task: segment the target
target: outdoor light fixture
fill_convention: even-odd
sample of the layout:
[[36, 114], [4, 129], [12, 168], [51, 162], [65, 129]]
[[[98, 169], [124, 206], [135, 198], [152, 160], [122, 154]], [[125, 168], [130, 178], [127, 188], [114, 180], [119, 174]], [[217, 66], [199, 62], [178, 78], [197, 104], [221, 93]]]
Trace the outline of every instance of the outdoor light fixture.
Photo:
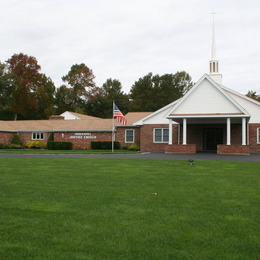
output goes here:
[[190, 165], [193, 165], [194, 161], [195, 160], [189, 159], [188, 161]]

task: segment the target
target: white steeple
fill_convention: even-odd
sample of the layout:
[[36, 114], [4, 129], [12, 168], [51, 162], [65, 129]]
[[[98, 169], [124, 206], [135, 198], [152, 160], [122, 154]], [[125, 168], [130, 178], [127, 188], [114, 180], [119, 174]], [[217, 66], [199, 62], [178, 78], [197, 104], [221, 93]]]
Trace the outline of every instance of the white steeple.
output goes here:
[[215, 30], [214, 15], [217, 13], [213, 12], [211, 13], [213, 16], [212, 33], [212, 44], [211, 55], [211, 59], [209, 63], [210, 67], [210, 72], [209, 74], [212, 79], [216, 82], [220, 84], [222, 84], [222, 74], [219, 73], [219, 62], [216, 57], [216, 51], [215, 34]]

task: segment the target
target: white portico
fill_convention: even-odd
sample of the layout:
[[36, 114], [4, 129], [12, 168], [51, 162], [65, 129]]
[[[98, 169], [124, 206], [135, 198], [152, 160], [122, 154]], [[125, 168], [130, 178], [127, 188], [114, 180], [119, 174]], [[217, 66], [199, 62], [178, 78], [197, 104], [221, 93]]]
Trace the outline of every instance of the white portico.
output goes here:
[[[204, 74], [201, 78], [193, 87], [173, 108], [167, 117], [169, 120], [169, 129], [172, 129], [172, 121], [178, 122], [180, 125], [179, 137], [181, 145], [196, 145], [196, 151], [218, 151], [218, 145], [230, 145], [234, 144], [239, 145], [247, 145], [247, 124], [250, 118], [250, 114], [238, 103], [218, 84], [208, 75]], [[172, 145], [171, 133], [169, 135], [169, 145]], [[232, 134], [236, 133], [236, 138], [232, 141]], [[237, 136], [239, 131], [240, 131], [240, 142]]]

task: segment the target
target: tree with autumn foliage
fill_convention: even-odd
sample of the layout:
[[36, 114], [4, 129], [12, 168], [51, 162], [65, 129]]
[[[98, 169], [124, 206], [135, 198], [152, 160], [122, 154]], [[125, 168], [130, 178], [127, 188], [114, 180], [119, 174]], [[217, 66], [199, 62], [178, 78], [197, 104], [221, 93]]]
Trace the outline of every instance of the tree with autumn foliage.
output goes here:
[[9, 73], [14, 76], [15, 90], [12, 94], [12, 101], [11, 108], [15, 115], [15, 120], [19, 116], [23, 118], [30, 118], [34, 117], [35, 111], [39, 110], [38, 109], [38, 104], [35, 92], [37, 89], [37, 84], [41, 78], [40, 69], [41, 68], [38, 64], [36, 58], [21, 53], [19, 54], [15, 54], [9, 59], [7, 61]]
[[40, 73], [41, 68], [35, 57], [29, 56], [21, 53], [19, 54], [15, 54], [9, 59], [5, 63], [1, 63], [0, 68], [0, 99], [1, 103], [0, 110], [0, 117], [5, 120], [18, 119], [44, 119], [55, 113], [55, 104], [54, 95], [56, 90], [53, 81], [44, 74]]
[[[79, 64], [77, 64], [73, 65], [67, 75], [63, 76], [62, 79], [64, 82], [68, 84], [66, 91], [68, 96], [71, 97], [71, 105], [70, 103], [71, 109], [75, 112], [82, 112], [87, 101], [90, 100], [97, 94], [98, 90], [94, 82], [94, 75], [91, 69], [90, 69], [83, 63]], [[65, 90], [64, 86], [62, 90]]]

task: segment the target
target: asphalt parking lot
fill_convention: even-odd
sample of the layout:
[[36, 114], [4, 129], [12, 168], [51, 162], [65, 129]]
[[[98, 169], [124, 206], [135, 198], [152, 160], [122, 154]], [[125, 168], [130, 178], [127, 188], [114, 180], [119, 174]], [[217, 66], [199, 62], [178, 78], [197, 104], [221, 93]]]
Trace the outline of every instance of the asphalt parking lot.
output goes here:
[[127, 154], [6, 154], [0, 154], [0, 157], [13, 158], [17, 157], [24, 158], [28, 157], [31, 158], [110, 158], [141, 159], [185, 159], [190, 160], [188, 159], [197, 160], [214, 160], [237, 161], [243, 161], [260, 162], [260, 153], [255, 154], [245, 155], [221, 155], [213, 153], [207, 153], [185, 154], [166, 154], [162, 152], [143, 152], [145, 153]]

